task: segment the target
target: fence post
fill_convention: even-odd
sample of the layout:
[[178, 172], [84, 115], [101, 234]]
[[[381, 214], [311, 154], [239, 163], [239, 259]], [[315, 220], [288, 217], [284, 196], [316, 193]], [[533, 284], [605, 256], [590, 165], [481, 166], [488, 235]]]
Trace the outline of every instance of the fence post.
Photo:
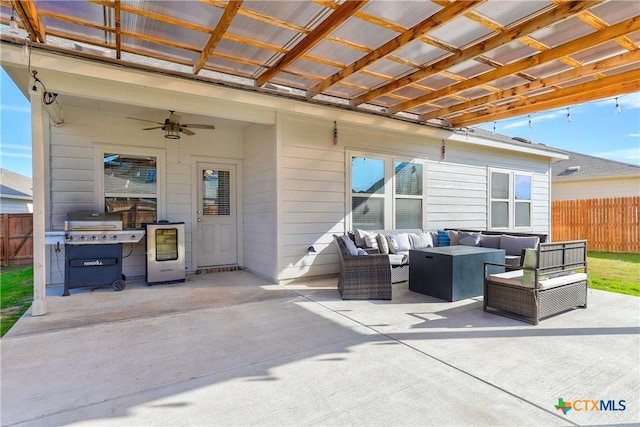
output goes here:
[[2, 265], [9, 265], [9, 251], [10, 247], [9, 230], [9, 215], [6, 213], [4, 213], [2, 219], [3, 219], [2, 226], [2, 236], [3, 234], [2, 249], [3, 257], [2, 261]]

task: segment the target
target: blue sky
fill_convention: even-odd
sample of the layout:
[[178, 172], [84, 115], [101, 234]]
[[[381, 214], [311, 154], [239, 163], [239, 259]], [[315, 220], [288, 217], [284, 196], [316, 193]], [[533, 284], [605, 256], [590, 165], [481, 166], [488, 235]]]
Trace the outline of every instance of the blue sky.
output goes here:
[[[531, 128], [527, 116], [483, 124], [478, 126], [492, 132], [495, 126], [496, 132], [513, 137], [517, 136], [553, 147], [632, 164], [640, 165], [640, 93], [634, 93], [617, 98], [622, 112], [616, 115], [615, 108], [616, 102], [613, 98], [570, 107], [571, 122], [567, 121], [567, 108], [531, 114]], [[31, 153], [30, 104], [2, 69], [0, 76], [1, 83], [0, 102], [0, 167], [31, 177]]]

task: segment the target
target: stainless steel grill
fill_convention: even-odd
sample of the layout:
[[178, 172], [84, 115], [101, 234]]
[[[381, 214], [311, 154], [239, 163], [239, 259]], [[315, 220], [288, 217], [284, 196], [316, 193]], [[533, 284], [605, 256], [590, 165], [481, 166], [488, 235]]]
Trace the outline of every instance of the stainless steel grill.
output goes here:
[[85, 244], [134, 243], [140, 241], [145, 234], [145, 229], [139, 229], [123, 230], [122, 215], [118, 212], [110, 212], [98, 213], [87, 211], [68, 212], [65, 223], [65, 243], [74, 245]]
[[125, 277], [122, 273], [122, 243], [132, 243], [140, 241], [145, 234], [145, 230], [123, 230], [122, 217], [120, 213], [98, 213], [82, 211], [68, 213], [65, 222], [65, 256], [66, 260], [64, 296], [70, 295], [69, 290], [74, 288], [106, 286], [111, 285], [113, 289], [119, 291], [125, 288]]

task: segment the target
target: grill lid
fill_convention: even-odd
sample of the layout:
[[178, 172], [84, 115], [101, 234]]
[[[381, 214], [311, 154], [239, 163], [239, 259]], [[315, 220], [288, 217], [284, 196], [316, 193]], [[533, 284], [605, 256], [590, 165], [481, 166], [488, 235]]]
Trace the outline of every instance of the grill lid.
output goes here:
[[65, 224], [65, 231], [96, 230], [123, 230], [121, 212], [105, 212], [99, 213], [88, 211], [76, 211], [67, 213]]

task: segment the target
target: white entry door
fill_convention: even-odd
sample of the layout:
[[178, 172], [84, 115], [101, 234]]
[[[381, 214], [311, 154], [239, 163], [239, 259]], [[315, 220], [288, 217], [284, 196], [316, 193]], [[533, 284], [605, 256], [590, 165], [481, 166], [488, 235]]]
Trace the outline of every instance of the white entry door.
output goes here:
[[198, 202], [197, 219], [198, 231], [197, 235], [199, 240], [197, 257], [198, 261], [198, 267], [229, 265], [237, 264], [238, 260], [237, 251], [237, 217], [236, 194], [236, 165], [205, 163], [198, 163]]

